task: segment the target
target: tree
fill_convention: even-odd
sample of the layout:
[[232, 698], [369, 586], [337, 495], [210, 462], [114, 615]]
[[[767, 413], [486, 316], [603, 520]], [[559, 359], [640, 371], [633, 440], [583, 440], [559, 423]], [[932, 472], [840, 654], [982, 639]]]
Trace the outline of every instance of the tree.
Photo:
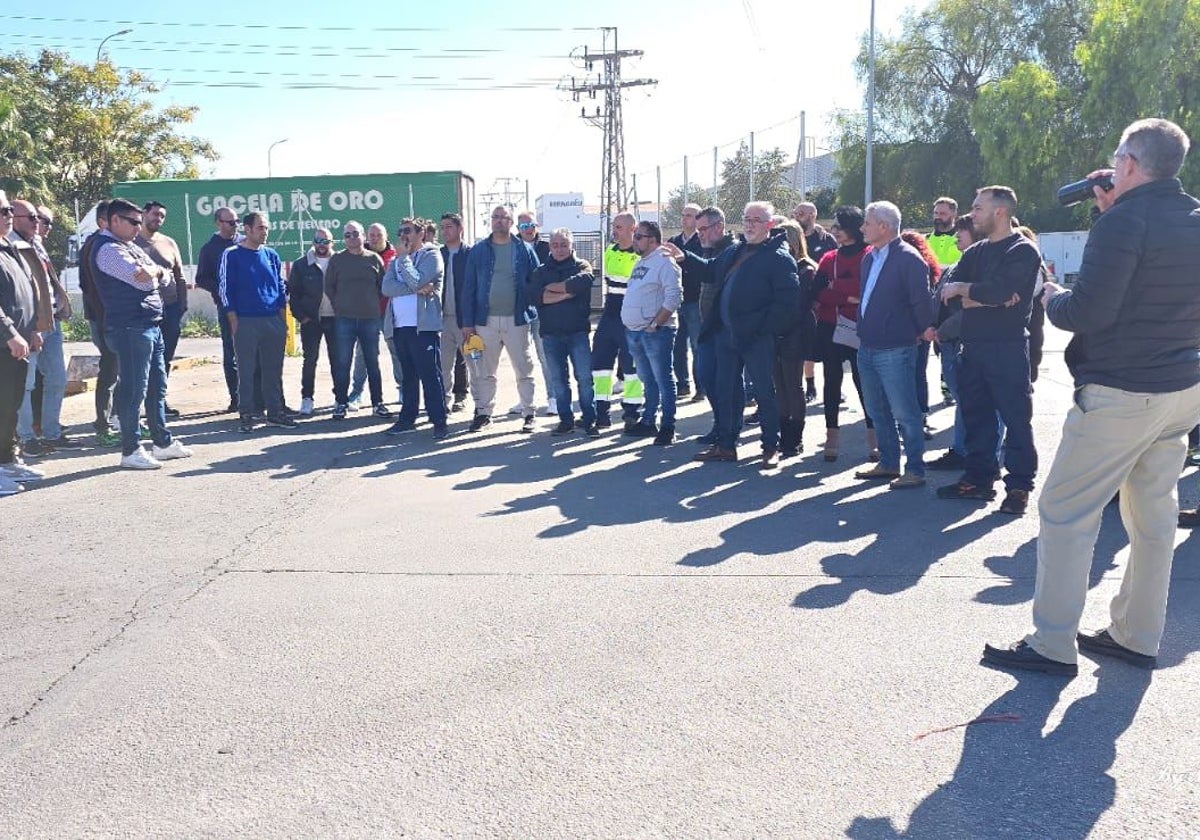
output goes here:
[[[109, 194], [114, 182], [135, 179], [198, 176], [197, 160], [215, 161], [217, 154], [207, 141], [179, 133], [195, 117], [195, 107], [172, 106], [158, 109], [148, 99], [161, 89], [137, 71], [120, 72], [106, 60], [92, 66], [74, 62], [65, 54], [45, 49], [32, 61], [20, 54], [0, 56], [0, 101], [20, 104], [18, 109], [0, 110], [0, 122], [9, 118], [13, 129], [30, 138], [41, 159], [26, 157], [18, 192], [23, 197], [49, 205], [63, 221], [74, 218], [74, 202], [86, 207]], [[70, 224], [56, 225], [52, 247], [61, 248]]]
[[[776, 148], [764, 153], [756, 152], [754, 163], [754, 200], [769, 201], [785, 215], [799, 199], [797, 191], [788, 184], [787, 155], [782, 149]], [[750, 160], [749, 147], [743, 141], [733, 157], [723, 161], [721, 183], [718, 194], [719, 205], [730, 218], [735, 218], [750, 200]]]
[[664, 231], [676, 232], [680, 230], [682, 225], [682, 210], [685, 203], [694, 203], [704, 207], [713, 204], [711, 188], [704, 188], [691, 182], [686, 188], [686, 202], [684, 196], [685, 189], [683, 185], [670, 190], [668, 201], [663, 211], [660, 223]]

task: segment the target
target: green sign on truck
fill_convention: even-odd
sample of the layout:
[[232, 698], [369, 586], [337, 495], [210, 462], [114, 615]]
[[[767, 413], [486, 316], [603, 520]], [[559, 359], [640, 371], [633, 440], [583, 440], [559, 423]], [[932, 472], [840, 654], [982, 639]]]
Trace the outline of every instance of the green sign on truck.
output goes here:
[[472, 178], [461, 172], [440, 172], [280, 177], [265, 179], [169, 180], [128, 181], [114, 184], [112, 195], [133, 201], [140, 206], [155, 200], [168, 208], [163, 232], [177, 240], [186, 263], [194, 266], [200, 249], [214, 232], [214, 212], [227, 206], [240, 216], [252, 211], [266, 212], [272, 228], [268, 243], [287, 261], [296, 259], [307, 250], [315, 227], [330, 228], [336, 240], [341, 240], [341, 228], [352, 219], [366, 226], [376, 222], [384, 224], [393, 239], [402, 218], [413, 216], [436, 220], [445, 212], [458, 212], [464, 220], [464, 241], [475, 241], [475, 186]]

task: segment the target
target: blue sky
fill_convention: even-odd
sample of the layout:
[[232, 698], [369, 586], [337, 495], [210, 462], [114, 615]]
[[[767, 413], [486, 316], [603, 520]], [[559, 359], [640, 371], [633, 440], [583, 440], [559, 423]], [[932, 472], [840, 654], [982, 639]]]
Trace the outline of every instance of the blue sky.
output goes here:
[[[692, 0], [688, 2], [561, 2], [508, 7], [472, 2], [442, 5], [365, 2], [348, 7], [305, 0], [253, 4], [118, 6], [69, 0], [0, 12], [6, 49], [32, 53], [48, 45], [91, 63], [104, 36], [128, 28], [134, 31], [106, 42], [105, 53], [117, 66], [141, 69], [165, 86], [159, 102], [200, 106], [192, 131], [214, 143], [222, 158], [204, 174], [214, 177], [258, 177], [267, 174], [267, 148], [278, 139], [271, 161], [274, 175], [462, 169], [475, 177], [480, 194], [493, 189], [497, 178], [508, 177], [531, 193], [581, 191], [594, 201], [599, 182], [601, 133], [578, 118], [580, 106], [556, 88], [562, 80], [587, 74], [568, 57], [579, 46], [600, 47], [600, 27], [616, 26], [621, 49], [642, 49], [645, 56], [624, 63], [624, 78], [655, 78], [659, 84], [629, 91], [624, 106], [627, 171], [638, 174], [640, 198], [653, 199], [659, 167], [664, 193], [683, 179], [682, 158], [689, 155], [689, 181], [711, 183], [713, 146], [723, 159], [754, 129], [757, 149], [781, 146], [794, 155], [799, 139], [799, 112], [807, 111], [807, 133], [822, 150], [831, 109], [861, 107], [862, 91], [851, 68], [859, 37], [868, 26], [869, 0], [823, 3], [800, 0]], [[892, 30], [903, 12], [925, 0], [876, 0], [879, 30]]]

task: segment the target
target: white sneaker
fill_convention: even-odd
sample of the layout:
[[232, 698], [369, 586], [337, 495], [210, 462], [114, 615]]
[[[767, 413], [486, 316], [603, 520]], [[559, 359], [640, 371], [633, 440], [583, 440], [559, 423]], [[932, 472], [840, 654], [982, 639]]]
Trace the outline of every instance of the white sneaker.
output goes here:
[[312, 398], [302, 398], [299, 414], [303, 416], [311, 416], [314, 411], [314, 402]]
[[162, 468], [162, 463], [149, 453], [143, 449], [139, 447], [135, 452], [127, 456], [123, 456], [120, 462], [120, 467], [124, 469], [141, 470], [153, 470]]
[[4, 475], [0, 475], [0, 497], [15, 495], [25, 490], [24, 485]]
[[558, 412], [557, 402], [555, 398], [549, 398], [545, 412], [545, 416], [556, 416]]
[[177, 439], [173, 439], [171, 443], [166, 447], [153, 446], [153, 458], [157, 461], [164, 461], [191, 457], [194, 453], [185, 446]]
[[353, 411], [359, 411], [361, 407], [361, 397], [359, 398], [350, 400], [346, 405], [348, 410]]
[[16, 482], [36, 481], [45, 478], [46, 474], [43, 470], [32, 467], [20, 461], [14, 461], [6, 464], [0, 465], [0, 476]]

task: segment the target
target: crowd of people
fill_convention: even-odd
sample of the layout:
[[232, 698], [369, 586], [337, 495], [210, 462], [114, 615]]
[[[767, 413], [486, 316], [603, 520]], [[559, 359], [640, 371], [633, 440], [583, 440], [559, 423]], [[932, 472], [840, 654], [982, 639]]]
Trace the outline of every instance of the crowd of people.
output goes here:
[[[574, 253], [572, 232], [560, 227], [542, 239], [534, 213], [493, 208], [490, 235], [468, 246], [459, 215], [403, 219], [392, 241], [384, 224], [346, 223], [340, 250], [329, 229], [317, 228], [307, 252], [288, 267], [267, 243], [271, 224], [264, 213], [216, 210], [216, 232], [201, 250], [195, 281], [217, 303], [230, 405], [244, 434], [264, 424], [287, 429], [316, 412], [315, 376], [323, 343], [333, 382], [331, 420], [343, 421], [366, 397], [392, 437], [418, 430], [421, 403], [435, 441], [449, 436], [449, 416], [473, 401], [472, 433], [494, 422], [500, 352], [507, 354], [516, 381], [521, 432], [535, 432], [535, 355], [539, 361], [556, 435], [599, 436], [613, 426], [614, 403], [620, 402], [622, 434], [666, 447], [675, 444], [677, 399], [707, 400], [713, 420], [697, 462], [736, 462], [746, 426], [759, 426], [760, 470], [801, 454], [808, 405], [817, 400], [815, 367], [823, 371], [824, 461], [838, 461], [844, 372], [848, 367], [867, 427], [867, 463], [854, 477], [904, 491], [924, 486], [928, 469], [962, 471], [935, 493], [940, 499], [990, 502], [1003, 479], [1002, 513], [1024, 515], [1039, 468], [1031, 408], [1045, 318], [1075, 334], [1066, 360], [1077, 381], [1075, 404], [1041, 502], [1043, 529], [1038, 551], [1071, 555], [1073, 579], [1058, 589], [1040, 574], [1034, 612], [1040, 633], [1010, 649], [987, 648], [994, 665], [1054, 665], [1073, 660], [1078, 577], [1098, 528], [1097, 494], [1118, 492], [1134, 545], [1131, 574], [1148, 564], [1141, 546], [1171, 539], [1146, 528], [1170, 478], [1170, 498], [1185, 455], [1183, 436], [1200, 419], [1200, 300], [1193, 277], [1200, 249], [1194, 204], [1176, 180], [1188, 140], [1171, 122], [1146, 120], [1129, 128], [1114, 159], [1114, 190], [1096, 189], [1098, 215], [1076, 289], [1062, 289], [1048, 275], [1032, 231], [1019, 225], [1017, 194], [1002, 184], [981, 187], [965, 215], [951, 197], [936, 199], [930, 234], [904, 228], [900, 208], [888, 201], [838, 208], [827, 231], [807, 201], [783, 217], [768, 202], [748, 202], [735, 237], [721, 208], [686, 205], [680, 234], [665, 240], [660, 224], [619, 213], [599, 271]], [[193, 453], [169, 430], [168, 375], [188, 299], [179, 247], [160, 231], [167, 208], [116, 198], [99, 204], [98, 229], [80, 249], [80, 281], [85, 311], [101, 361], [95, 397], [97, 443], [121, 446], [120, 467], [144, 471]], [[0, 494], [11, 495], [44, 473], [25, 461], [74, 444], [58, 421], [65, 382], [61, 324], [72, 306], [42, 243], [51, 222], [47, 209], [0, 195], [0, 324], [10, 348], [0, 368]], [[940, 355], [944, 400], [956, 407], [953, 445], [927, 463], [930, 350]], [[1109, 642], [1150, 655], [1153, 621], [1133, 629], [1131, 616], [1157, 593], [1123, 590]], [[1165, 394], [1183, 395], [1148, 418], [1135, 437], [1157, 430], [1142, 452], [1129, 450], [1134, 435], [1108, 440], [1132, 414], [1095, 419], [1110, 404], [1150, 405]], [[298, 412], [286, 405], [283, 375], [288, 309], [299, 325], [303, 356]], [[385, 401], [379, 357], [382, 334], [399, 394], [398, 416]], [[592, 288], [603, 278], [603, 308], [593, 327]], [[35, 423], [37, 373], [44, 382]], [[1184, 511], [1180, 523], [1195, 525], [1196, 511]], [[1161, 475], [1144, 475], [1150, 455]]]

